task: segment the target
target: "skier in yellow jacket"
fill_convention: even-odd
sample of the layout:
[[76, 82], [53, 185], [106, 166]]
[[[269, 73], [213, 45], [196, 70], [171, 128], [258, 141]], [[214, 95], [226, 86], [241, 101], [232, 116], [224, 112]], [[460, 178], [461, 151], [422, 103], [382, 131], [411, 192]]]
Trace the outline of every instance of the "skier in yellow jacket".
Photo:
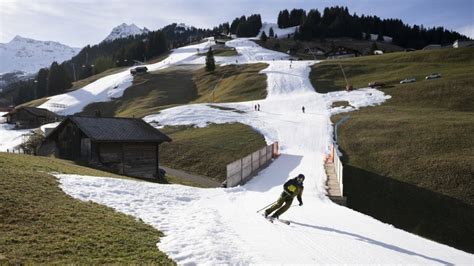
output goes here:
[[278, 219], [281, 214], [282, 214], [290, 208], [294, 198], [296, 196], [299, 202], [299, 206], [303, 205], [302, 197], [303, 189], [304, 189], [303, 184], [305, 177], [303, 174], [299, 174], [298, 176], [287, 181], [283, 186], [284, 189], [276, 203], [269, 208], [265, 210], [265, 217], [267, 218], [272, 212], [277, 211], [270, 217]]

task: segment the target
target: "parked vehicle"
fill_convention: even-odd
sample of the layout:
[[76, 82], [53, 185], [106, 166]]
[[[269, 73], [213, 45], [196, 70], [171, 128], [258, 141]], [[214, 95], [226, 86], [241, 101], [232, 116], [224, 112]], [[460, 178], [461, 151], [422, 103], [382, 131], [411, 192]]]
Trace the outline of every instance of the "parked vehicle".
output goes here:
[[134, 75], [141, 73], [146, 73], [148, 69], [146, 66], [140, 66], [130, 69], [130, 72], [133, 76]]
[[416, 82], [416, 79], [414, 78], [408, 78], [406, 79], [405, 79], [401, 81], [400, 80], [400, 84], [411, 83]]
[[441, 78], [441, 74], [439, 73], [433, 73], [425, 77], [426, 80], [432, 79]]
[[379, 82], [375, 81], [377, 82], [372, 82], [368, 83], [368, 86], [372, 88], [382, 87], [385, 86], [385, 83], [381, 82]]

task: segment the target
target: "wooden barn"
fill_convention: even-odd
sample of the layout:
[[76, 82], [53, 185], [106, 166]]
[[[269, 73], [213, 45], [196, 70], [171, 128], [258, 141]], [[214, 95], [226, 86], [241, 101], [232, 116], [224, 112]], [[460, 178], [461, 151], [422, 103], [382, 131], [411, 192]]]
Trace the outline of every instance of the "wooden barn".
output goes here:
[[133, 118], [93, 117], [69, 116], [50, 133], [46, 136], [45, 141], [39, 151], [39, 155], [49, 155], [53, 154], [57, 157], [65, 159], [86, 162], [93, 166], [104, 168], [126, 175], [146, 178], [159, 177], [159, 145], [164, 142], [171, 142], [170, 138], [141, 119]]
[[35, 128], [41, 126], [41, 125], [58, 121], [59, 117], [54, 113], [46, 109], [33, 107], [20, 107], [12, 110], [6, 114], [3, 115], [3, 117], [6, 117], [6, 122], [10, 124], [15, 124], [19, 128]]

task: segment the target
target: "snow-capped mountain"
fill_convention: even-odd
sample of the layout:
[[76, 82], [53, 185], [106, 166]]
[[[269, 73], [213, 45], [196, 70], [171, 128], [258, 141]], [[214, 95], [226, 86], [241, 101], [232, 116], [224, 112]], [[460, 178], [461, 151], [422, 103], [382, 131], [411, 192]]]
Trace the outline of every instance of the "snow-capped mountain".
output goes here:
[[40, 69], [44, 67], [49, 67], [53, 61], [62, 62], [71, 58], [79, 52], [81, 48], [73, 48], [57, 42], [49, 41], [40, 41], [19, 36], [17, 36], [8, 43], [4, 44], [0, 43], [0, 73], [7, 73], [17, 71], [21, 71], [27, 73], [35, 73]]
[[124, 23], [123, 23], [118, 26], [112, 29], [112, 32], [102, 41], [107, 42], [112, 41], [116, 39], [123, 38], [125, 38], [129, 36], [139, 35], [150, 32], [149, 31], [145, 26], [143, 29], [138, 28], [135, 24], [126, 25], [128, 24]]

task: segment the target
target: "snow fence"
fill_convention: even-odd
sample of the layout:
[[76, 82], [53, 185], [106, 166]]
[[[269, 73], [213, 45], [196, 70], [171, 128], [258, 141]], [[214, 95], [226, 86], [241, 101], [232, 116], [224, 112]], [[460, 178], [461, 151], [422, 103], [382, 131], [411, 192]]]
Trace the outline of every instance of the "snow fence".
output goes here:
[[227, 177], [225, 183], [227, 187], [232, 187], [243, 184], [252, 178], [254, 173], [255, 173], [260, 169], [267, 165], [270, 160], [278, 155], [278, 142], [275, 142], [246, 156], [227, 165]]

